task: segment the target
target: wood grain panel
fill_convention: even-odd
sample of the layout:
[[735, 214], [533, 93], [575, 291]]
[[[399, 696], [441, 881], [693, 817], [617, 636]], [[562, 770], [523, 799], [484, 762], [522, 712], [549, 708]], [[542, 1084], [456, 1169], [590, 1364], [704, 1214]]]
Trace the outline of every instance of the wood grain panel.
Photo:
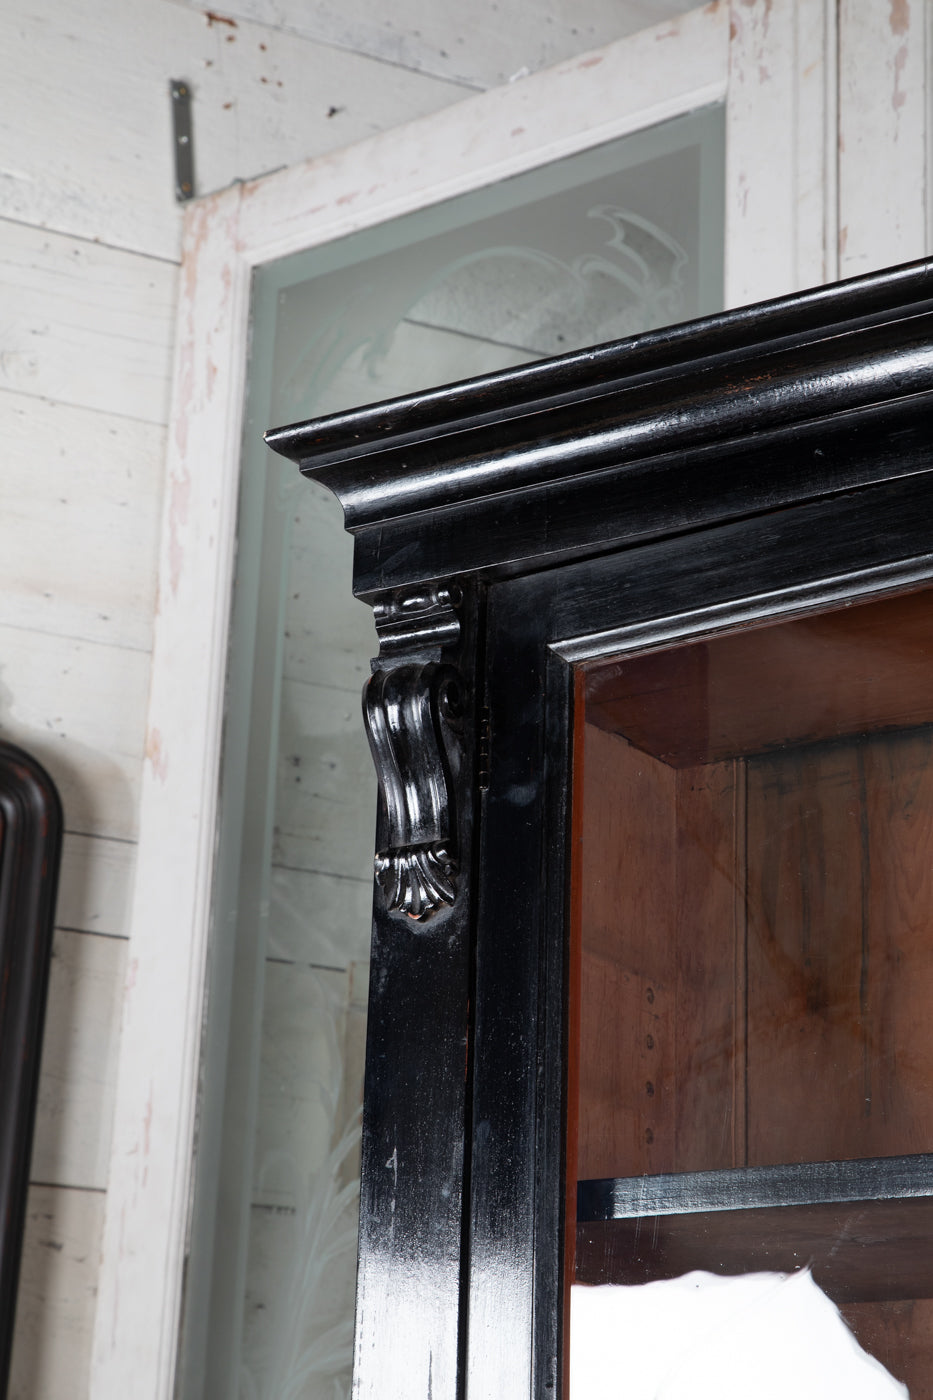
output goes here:
[[860, 981], [863, 971], [861, 861], [864, 833], [859, 804], [859, 747], [846, 745], [798, 750], [748, 764], [748, 1160], [750, 1165], [878, 1154], [859, 1147], [868, 1049], [860, 1012]]
[[677, 853], [674, 932], [677, 964], [676, 1060], [677, 1104], [675, 1170], [684, 1171], [736, 1166], [745, 1162], [744, 1003], [745, 986], [744, 841], [745, 766], [741, 761], [731, 761], [678, 771], [676, 781]]
[[614, 736], [588, 726], [585, 741], [586, 806], [583, 826], [582, 953], [582, 1002], [580, 1068], [579, 1176], [630, 1175], [672, 1169], [676, 1107], [674, 1095], [676, 971], [671, 927], [675, 909], [671, 901], [676, 859], [673, 771]]
[[840, 1311], [862, 1347], [881, 1362], [894, 1377], [908, 1386], [910, 1400], [933, 1400], [933, 1298], [844, 1304]]
[[744, 1017], [734, 1010], [743, 1001], [745, 972], [744, 855], [744, 765], [731, 761], [677, 772], [602, 731], [587, 726], [582, 868], [582, 957], [580, 1177], [728, 1167], [745, 1161]]
[[933, 1035], [930, 1030], [933, 990], [933, 729], [871, 741], [864, 755], [870, 849], [866, 906], [869, 934], [865, 1022], [871, 1053], [871, 1074], [866, 1086], [866, 1113], [874, 1141], [883, 1142], [885, 1153], [928, 1151], [933, 1147]]
[[749, 1162], [753, 1164], [889, 1155], [927, 1150], [933, 1145], [933, 1113], [929, 1097], [933, 1056], [927, 1012], [933, 993], [933, 887], [928, 856], [933, 827], [933, 743], [929, 730], [853, 743], [812, 747], [749, 763], [748, 810], [749, 852]]

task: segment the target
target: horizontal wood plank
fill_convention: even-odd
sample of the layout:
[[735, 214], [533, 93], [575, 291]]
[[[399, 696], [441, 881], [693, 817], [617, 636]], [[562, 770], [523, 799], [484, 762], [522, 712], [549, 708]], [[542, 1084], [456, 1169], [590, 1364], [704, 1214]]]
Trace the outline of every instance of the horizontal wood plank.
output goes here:
[[[481, 0], [468, 11], [454, 12], [449, 6], [432, 4], [429, 0], [402, 0], [390, 12], [375, 8], [365, 0], [351, 0], [345, 4], [327, 0], [309, 7], [296, 0], [229, 0], [223, 13], [283, 27], [310, 38], [371, 55], [384, 61], [484, 88], [498, 85], [695, 8], [692, 0], [525, 0], [520, 4], [502, 5], [493, 0]], [[197, 0], [186, 0], [194, 9]]]
[[97, 1192], [32, 1185], [29, 1194], [12, 1363], [9, 1400], [77, 1400], [87, 1394], [91, 1333], [96, 1301], [96, 1284], [105, 1195]]
[[86, 932], [128, 937], [130, 932], [129, 917], [136, 852], [135, 843], [65, 831], [55, 922], [62, 927]]
[[274, 864], [298, 869], [317, 870], [364, 880], [371, 878], [376, 784], [371, 758], [360, 720], [357, 694], [288, 680], [283, 684], [276, 819], [273, 853]]
[[459, 84], [416, 73], [307, 39], [286, 26], [218, 20], [198, 6], [190, 8], [165, 0], [68, 0], [66, 25], [59, 0], [38, 0], [23, 11], [5, 10], [0, 18], [0, 82], [6, 98], [0, 118], [0, 144], [7, 153], [0, 166], [0, 211], [8, 217], [177, 261], [182, 223], [174, 195], [169, 78], [184, 78], [192, 90], [196, 190], [204, 193], [337, 148], [455, 101], [464, 90]]
[[33, 1180], [47, 1184], [106, 1189], [110, 1147], [110, 1137], [127, 940], [59, 930], [55, 934], [40, 1075], [38, 1107], [30, 1173]]
[[[369, 660], [379, 652], [371, 609], [352, 596], [352, 539], [343, 528], [342, 511], [332, 493], [318, 484], [299, 477], [290, 464], [284, 464], [293, 508], [285, 608], [283, 674], [287, 679], [348, 691], [347, 702], [359, 710], [359, 697], [370, 672]], [[270, 470], [282, 470], [276, 463]]]
[[369, 955], [373, 885], [370, 879], [353, 879], [320, 872], [290, 869], [274, 866], [271, 875], [268, 951], [270, 956], [281, 960], [333, 968], [346, 968], [354, 961], [365, 960]]
[[0, 625], [0, 735], [29, 750], [48, 770], [61, 791], [66, 826], [70, 831], [127, 839], [136, 835], [150, 657], [145, 653]]
[[11, 625], [146, 650], [151, 646], [165, 441], [164, 429], [149, 423], [50, 401], [27, 394], [0, 392], [0, 437], [4, 444], [4, 503], [0, 557], [0, 620]]
[[250, 1214], [249, 1267], [245, 1300], [241, 1372], [256, 1388], [245, 1393], [273, 1396], [287, 1394], [287, 1386], [296, 1374], [304, 1375], [308, 1394], [335, 1395], [349, 1393], [352, 1350], [358, 1205], [358, 1193], [351, 1188], [335, 1191], [332, 1179], [324, 1177], [315, 1183], [301, 1209], [254, 1206]]
[[167, 421], [177, 275], [174, 264], [1, 219], [0, 224], [0, 298], [3, 304], [4, 345], [0, 361], [0, 388], [160, 424]]
[[[264, 1039], [263, 1088], [267, 1091], [261, 1112], [259, 1149], [276, 1157], [281, 1186], [279, 1202], [254, 1203], [251, 1212], [242, 1355], [243, 1365], [269, 1394], [278, 1394], [285, 1379], [296, 1375], [300, 1357], [314, 1358], [314, 1338], [334, 1327], [327, 1350], [318, 1350], [320, 1370], [313, 1370], [323, 1384], [336, 1373], [349, 1374], [356, 1264], [359, 1166], [359, 1134], [357, 1130], [362, 1093], [368, 963], [354, 964], [344, 979], [331, 975], [303, 985], [292, 1001], [284, 968], [267, 967], [267, 1011], [270, 1015]], [[300, 1160], [292, 1163], [289, 1181], [280, 1178], [289, 1149], [299, 1145], [301, 1132], [314, 1128], [316, 1106], [317, 1122]], [[283, 1099], [272, 1117], [269, 1112], [275, 1099]], [[323, 1012], [325, 1035], [315, 1024]], [[290, 1106], [294, 1122], [285, 1121]], [[290, 1015], [282, 997], [293, 1005]]]
[[[347, 1020], [351, 993], [350, 974], [268, 962], [266, 967], [253, 1198], [257, 1204], [299, 1206], [317, 1174], [334, 1166], [332, 1156], [338, 1143], [352, 1125], [362, 1097], [353, 1106], [348, 1123], [338, 1122], [338, 1108], [347, 1101], [343, 1085]], [[361, 1097], [361, 1083], [354, 1087]]]

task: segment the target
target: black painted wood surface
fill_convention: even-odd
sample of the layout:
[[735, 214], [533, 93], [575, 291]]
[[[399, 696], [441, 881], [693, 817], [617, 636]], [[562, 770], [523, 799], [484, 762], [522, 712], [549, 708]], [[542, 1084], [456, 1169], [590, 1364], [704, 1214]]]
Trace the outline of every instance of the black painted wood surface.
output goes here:
[[359, 595], [473, 571], [492, 578], [678, 531], [930, 468], [933, 265], [926, 262], [591, 350], [266, 435], [270, 445], [336, 491], [356, 540], [355, 590]]
[[[338, 495], [356, 541], [354, 587], [382, 617], [382, 670], [433, 660], [454, 666], [460, 676], [465, 748], [453, 799], [468, 839], [460, 869], [468, 876], [452, 905], [419, 935], [377, 888], [366, 1096], [356, 1382], [360, 1396], [384, 1396], [386, 1375], [411, 1377], [392, 1388], [393, 1400], [523, 1400], [560, 1394], [567, 1257], [564, 1250], [568, 1139], [568, 945], [574, 669], [588, 660], [862, 601], [933, 580], [933, 263], [924, 263], [269, 434], [269, 443]], [[677, 1265], [695, 1256], [701, 1220], [732, 1221], [738, 1259], [751, 1227], [784, 1259], [789, 1213], [839, 1211], [838, 1199], [802, 1202], [783, 1178], [774, 1177], [772, 1203], [580, 1225], [604, 1236], [664, 1219]], [[428, 653], [416, 626], [395, 636], [385, 618], [420, 614], [426, 595], [440, 584], [464, 594], [467, 623]], [[899, 1235], [905, 1279], [929, 1244], [928, 1165], [903, 1167], [918, 1196], [884, 1206], [914, 1213]], [[853, 1274], [833, 1282], [841, 1298], [863, 1296]], [[813, 1239], [839, 1225], [799, 1217]]]
[[608, 1178], [578, 1182], [578, 1221], [585, 1222], [760, 1208], [779, 1202], [791, 1206], [933, 1197], [933, 1153], [906, 1156], [830, 1162], [811, 1162], [693, 1172], [668, 1173], [634, 1178]]
[[12, 1342], [43, 1029], [62, 836], [62, 812], [57, 790], [45, 770], [21, 749], [0, 740], [0, 1390], [6, 1395]]

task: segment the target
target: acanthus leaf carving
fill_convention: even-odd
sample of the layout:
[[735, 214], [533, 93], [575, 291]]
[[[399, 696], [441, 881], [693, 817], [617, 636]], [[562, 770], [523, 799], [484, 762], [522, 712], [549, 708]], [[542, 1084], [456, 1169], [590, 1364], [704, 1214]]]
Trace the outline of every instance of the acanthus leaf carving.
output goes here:
[[452, 906], [456, 897], [458, 863], [444, 843], [437, 842], [425, 846], [404, 848], [378, 853], [375, 859], [376, 877], [390, 910], [403, 914], [416, 921], [423, 922], [444, 905]]
[[449, 664], [431, 661], [376, 670], [364, 689], [364, 719], [385, 807], [387, 840], [375, 857], [375, 874], [390, 911], [422, 923], [456, 900], [458, 869], [453, 781], [460, 756], [459, 734], [462, 709], [461, 684], [458, 672]]

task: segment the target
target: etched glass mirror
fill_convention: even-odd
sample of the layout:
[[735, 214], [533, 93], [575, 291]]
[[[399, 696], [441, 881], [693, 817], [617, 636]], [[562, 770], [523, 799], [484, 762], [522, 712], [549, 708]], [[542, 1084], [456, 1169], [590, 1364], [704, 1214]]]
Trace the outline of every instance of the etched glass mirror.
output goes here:
[[722, 305], [724, 138], [722, 109], [709, 108], [261, 269], [254, 284], [253, 335], [226, 729], [222, 824], [214, 907], [214, 941], [194, 1221], [187, 1283], [181, 1396], [341, 1396], [349, 1387], [355, 1254], [357, 1133], [364, 1041], [375, 787], [360, 718], [359, 693], [374, 648], [369, 611], [351, 600], [351, 547], [332, 497], [261, 450], [262, 429], [511, 366], [718, 310]]

